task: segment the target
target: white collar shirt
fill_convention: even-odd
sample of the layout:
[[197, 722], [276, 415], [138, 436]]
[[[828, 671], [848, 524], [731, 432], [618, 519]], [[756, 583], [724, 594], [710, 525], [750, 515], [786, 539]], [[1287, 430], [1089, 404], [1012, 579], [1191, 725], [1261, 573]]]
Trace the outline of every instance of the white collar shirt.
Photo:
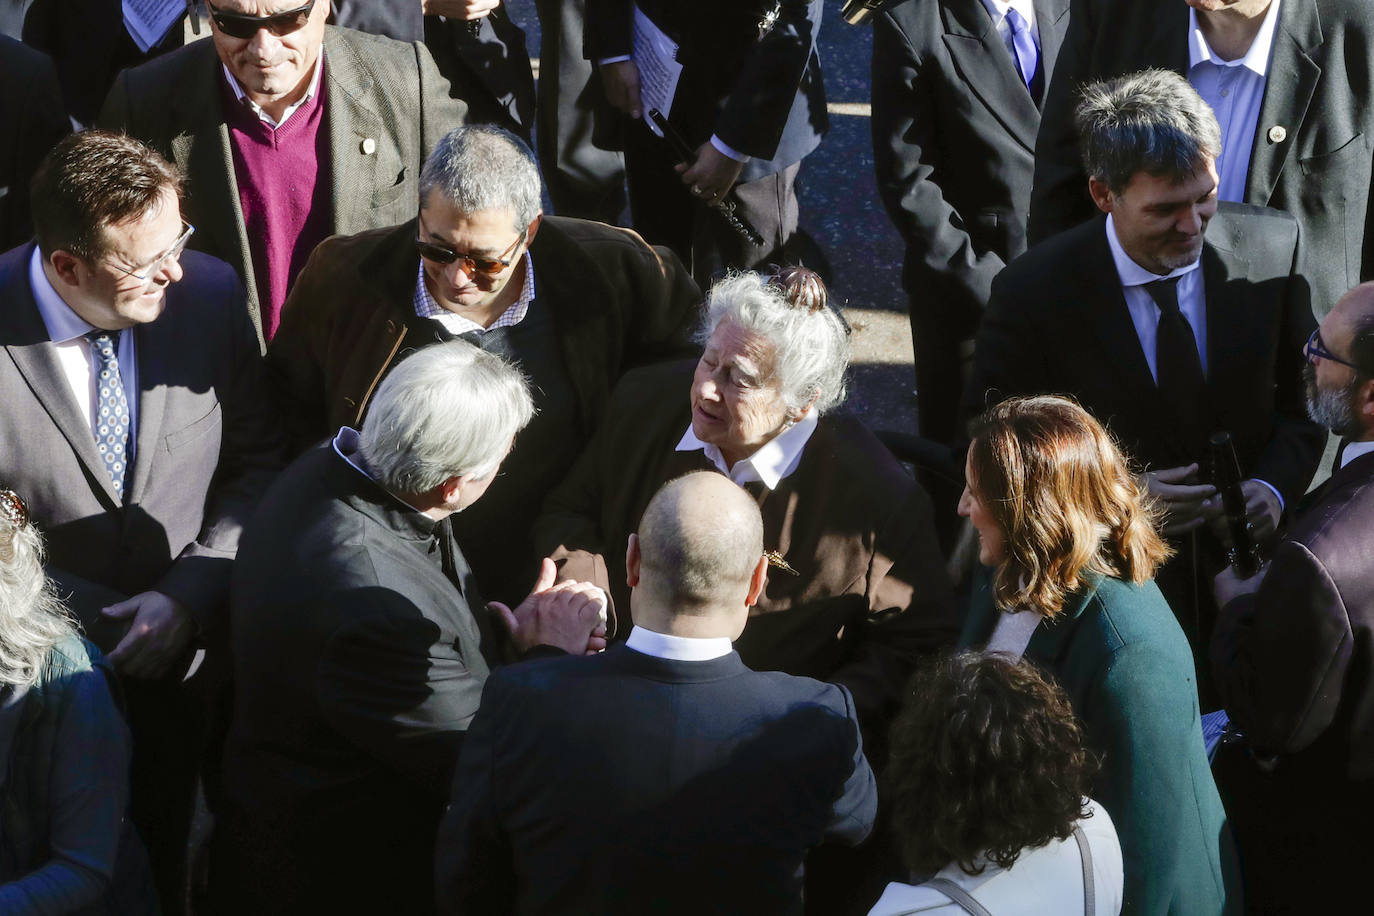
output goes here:
[[1273, 0], [1258, 32], [1245, 56], [1231, 61], [1223, 60], [1212, 50], [1199, 26], [1196, 10], [1189, 8], [1188, 48], [1189, 52], [1188, 80], [1215, 112], [1222, 134], [1222, 152], [1217, 162], [1219, 177], [1218, 195], [1221, 200], [1243, 201], [1251, 156], [1267, 81], [1267, 73], [1281, 0]]
[[735, 463], [733, 468], [729, 468], [718, 446], [698, 440], [690, 424], [676, 447], [679, 452], [701, 450], [710, 463], [740, 486], [750, 482], [761, 482], [770, 490], [775, 489], [780, 481], [793, 473], [800, 462], [803, 450], [816, 428], [818, 419], [814, 411], [810, 411], [801, 420], [772, 438], [750, 456]]
[[221, 64], [225, 80], [239, 103], [247, 105], [257, 117], [275, 130], [280, 128], [299, 108], [315, 96], [318, 91], [322, 74], [324, 55], [324, 48], [321, 46], [306, 93], [302, 98], [285, 109], [280, 120], [275, 120], [246, 94], [236, 78], [225, 64]]
[[1340, 465], [1344, 467], [1353, 460], [1367, 453], [1374, 452], [1374, 441], [1353, 441], [1346, 444], [1342, 453]]
[[[1041, 46], [1036, 20], [1034, 6], [1032, 0], [981, 0], [992, 19], [996, 30], [1003, 43], [1010, 49], [1012, 41], [1012, 33], [1007, 17], [1008, 10], [1015, 9], [1026, 22], [1038, 50]], [[1012, 50], [1013, 61], [1016, 55]]]
[[492, 329], [515, 326], [523, 321], [535, 296], [535, 280], [532, 262], [532, 253], [527, 250], [522, 260], [524, 275], [520, 294], [515, 302], [509, 307], [488, 327], [447, 310], [437, 303], [426, 285], [423, 258], [419, 264], [419, 271], [413, 301], [417, 316], [436, 321], [449, 333], [455, 336], [476, 331], [481, 332]]
[[1123, 249], [1116, 232], [1112, 215], [1108, 214], [1106, 222], [1107, 239], [1133, 325], [1152, 376], [1158, 382], [1156, 347], [1161, 311], [1144, 285], [1165, 278], [1180, 277], [1177, 292], [1180, 310], [1191, 326], [1195, 337], [1204, 374], [1207, 370], [1207, 329], [1203, 277], [1199, 260], [1161, 277], [1140, 266]]
[[[85, 335], [96, 329], [75, 313], [52, 285], [43, 269], [43, 260], [40, 250], [35, 245], [29, 265], [29, 280], [37, 308], [46, 328], [61, 370], [76, 403], [90, 428], [93, 441], [96, 435], [98, 365], [93, 349]], [[129, 437], [126, 450], [130, 466], [134, 460], [137, 440], [139, 395], [137, 355], [134, 327], [120, 332], [117, 355], [129, 416]]]
[[[336, 454], [360, 474], [381, 486], [371, 474], [356, 458], [360, 457], [359, 449], [360, 445], [360, 432], [343, 425], [331, 442], [331, 446]], [[415, 512], [423, 514], [420, 510], [391, 493], [392, 497]]]
[[635, 625], [631, 630], [626, 641], [627, 648], [648, 656], [671, 660], [686, 661], [705, 661], [727, 656], [733, 651], [732, 641], [726, 637], [692, 638], [659, 633]]

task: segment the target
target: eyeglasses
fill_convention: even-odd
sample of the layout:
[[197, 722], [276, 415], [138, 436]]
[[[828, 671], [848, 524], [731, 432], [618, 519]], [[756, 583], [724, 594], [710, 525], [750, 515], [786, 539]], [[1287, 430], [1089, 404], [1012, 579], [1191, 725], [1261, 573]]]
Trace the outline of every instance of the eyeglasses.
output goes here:
[[264, 16], [256, 16], [218, 9], [207, 1], [211, 18], [220, 31], [231, 37], [238, 39], [252, 39], [260, 29], [266, 29], [273, 35], [279, 37], [298, 31], [307, 24], [315, 1], [313, 0], [300, 7]]
[[447, 265], [462, 261], [463, 272], [470, 275], [474, 272], [489, 275], [495, 275], [509, 268], [515, 260], [513, 253], [525, 241], [528, 229], [522, 231], [515, 241], [498, 257], [479, 256], [458, 252], [448, 247], [424, 241], [417, 237], [414, 244], [417, 252], [423, 259], [442, 265]]
[[117, 264], [113, 265], [121, 272], [146, 284], [150, 282], [153, 277], [157, 276], [169, 261], [177, 259], [184, 251], [190, 237], [196, 229], [183, 219], [181, 223], [183, 228], [183, 232], [169, 249], [143, 268], [130, 269]]
[[0, 513], [15, 529], [23, 529], [27, 524], [30, 517], [27, 505], [18, 494], [8, 488], [0, 488]]
[[1366, 374], [1366, 370], [1352, 362], [1335, 355], [1326, 346], [1320, 335], [1320, 329], [1313, 331], [1304, 348], [1304, 354], [1308, 362], [1313, 362], [1317, 357], [1346, 366], [1362, 374]]

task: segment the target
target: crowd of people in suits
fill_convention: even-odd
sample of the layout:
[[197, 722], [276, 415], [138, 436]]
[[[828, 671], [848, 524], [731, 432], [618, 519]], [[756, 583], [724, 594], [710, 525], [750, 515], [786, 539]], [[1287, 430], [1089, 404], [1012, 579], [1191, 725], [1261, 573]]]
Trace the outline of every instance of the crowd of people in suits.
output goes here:
[[[904, 242], [920, 443], [907, 465], [844, 407], [851, 331], [798, 227], [797, 174], [828, 129], [815, 0], [539, 0], [542, 64], [536, 84], [521, 29], [498, 0], [0, 0], [0, 169], [0, 913], [995, 913], [1300, 913], [1347, 908], [1374, 839], [1374, 456], [1374, 242], [1370, 212], [1374, 9], [1359, 0], [867, 0], [873, 33], [872, 132], [879, 193]], [[1216, 443], [1232, 442], [1240, 481], [1222, 481]], [[132, 24], [163, 16], [157, 42]]]

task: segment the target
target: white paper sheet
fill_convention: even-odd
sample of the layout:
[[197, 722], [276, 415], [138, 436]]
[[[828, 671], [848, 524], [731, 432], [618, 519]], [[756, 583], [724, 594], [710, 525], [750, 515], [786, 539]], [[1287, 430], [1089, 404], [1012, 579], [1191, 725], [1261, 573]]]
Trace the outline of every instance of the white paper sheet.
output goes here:
[[187, 0], [122, 0], [123, 18], [127, 30], [140, 50], [144, 52], [158, 44], [187, 11]]
[[658, 109], [666, 119], [669, 115], [682, 67], [675, 58], [679, 47], [635, 5], [634, 9], [633, 58], [639, 72], [641, 101], [644, 121], [655, 134], [661, 137], [664, 133], [647, 117], [650, 110]]

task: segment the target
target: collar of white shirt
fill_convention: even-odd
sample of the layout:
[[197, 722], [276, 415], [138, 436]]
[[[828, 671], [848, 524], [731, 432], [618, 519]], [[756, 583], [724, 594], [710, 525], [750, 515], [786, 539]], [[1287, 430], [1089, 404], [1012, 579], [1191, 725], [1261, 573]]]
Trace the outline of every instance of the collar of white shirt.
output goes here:
[[[359, 456], [360, 438], [359, 432], [347, 426], [342, 426], [339, 430], [331, 445], [336, 454], [359, 473], [376, 483], [377, 481], [364, 466], [355, 460], [355, 456]], [[417, 508], [391, 494], [396, 500], [417, 513], [424, 514]]]
[[226, 81], [238, 102], [245, 104], [263, 121], [275, 130], [285, 123], [301, 106], [314, 97], [318, 90], [321, 78], [324, 55], [324, 49], [322, 45], [306, 93], [300, 100], [291, 105], [284, 111], [280, 121], [276, 121], [246, 95], [239, 83], [227, 66], [222, 63], [222, 70]]
[[48, 332], [50, 341], [55, 344], [60, 344], [82, 336], [96, 329], [73, 311], [52, 285], [43, 268], [43, 259], [39, 248], [35, 246], [29, 268], [29, 277], [36, 305]]
[[1159, 280], [1180, 277], [1198, 269], [1200, 265], [1200, 258], [1188, 265], [1176, 269], [1163, 277], [1147, 270], [1134, 261], [1124, 250], [1116, 233], [1112, 214], [1107, 214], [1106, 233], [1109, 246], [1115, 266], [1123, 287], [1139, 286]]
[[663, 634], [634, 625], [626, 641], [627, 647], [642, 654], [664, 659], [684, 661], [706, 661], [729, 655], [733, 650], [732, 642], [728, 637], [692, 638]]
[[[1009, 9], [1016, 9], [1026, 22], [1032, 34], [1037, 36], [1036, 40], [1038, 45], [1038, 31], [1035, 27], [1036, 20], [1033, 0], [981, 0], [992, 18], [995, 27], [1001, 28]], [[1007, 25], [1008, 31], [1011, 26]]]
[[1272, 0], [1264, 20], [1249, 49], [1243, 57], [1233, 61], [1227, 61], [1217, 57], [1208, 44], [1199, 26], [1196, 10], [1190, 7], [1189, 12], [1189, 69], [1203, 62], [1210, 62], [1217, 66], [1228, 67], [1243, 66], [1262, 77], [1266, 76], [1281, 0]]
[[814, 411], [810, 411], [802, 419], [767, 442], [752, 455], [736, 463], [732, 469], [728, 467], [719, 448], [713, 444], [704, 443], [697, 438], [690, 424], [676, 447], [676, 451], [701, 450], [716, 468], [739, 485], [759, 480], [770, 490], [775, 489], [780, 481], [792, 473], [799, 463], [805, 445], [816, 429], [818, 419]]
[[417, 316], [436, 320], [450, 333], [456, 336], [474, 331], [482, 331], [517, 325], [527, 316], [530, 305], [535, 297], [535, 280], [532, 262], [532, 253], [526, 250], [524, 257], [524, 280], [520, 294], [516, 301], [489, 326], [485, 327], [440, 306], [431, 294], [425, 282], [424, 263], [421, 258], [414, 299], [414, 306]]
[[1347, 444], [1342, 452], [1341, 461], [1341, 467], [1345, 466], [1355, 459], [1363, 455], [1374, 451], [1374, 441], [1355, 441]]

